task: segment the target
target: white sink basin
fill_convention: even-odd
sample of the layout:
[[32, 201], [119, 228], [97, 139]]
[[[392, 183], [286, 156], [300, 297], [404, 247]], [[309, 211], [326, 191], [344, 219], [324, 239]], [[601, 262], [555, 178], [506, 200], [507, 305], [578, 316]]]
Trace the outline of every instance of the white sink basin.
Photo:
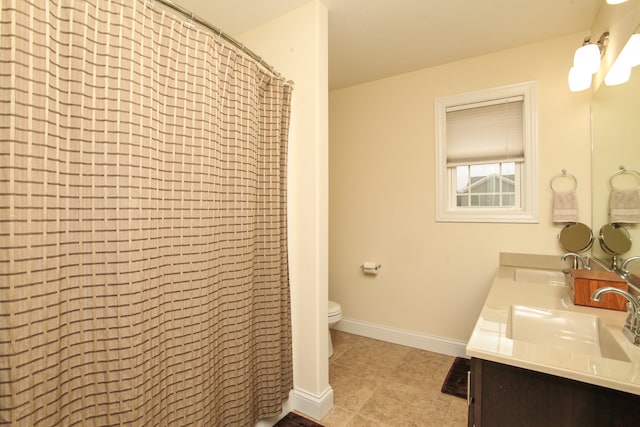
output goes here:
[[626, 361], [631, 361], [627, 355], [608, 329], [603, 325], [598, 316], [561, 310], [557, 310], [516, 305], [511, 305], [507, 327], [507, 337], [516, 341], [522, 341], [595, 356]]

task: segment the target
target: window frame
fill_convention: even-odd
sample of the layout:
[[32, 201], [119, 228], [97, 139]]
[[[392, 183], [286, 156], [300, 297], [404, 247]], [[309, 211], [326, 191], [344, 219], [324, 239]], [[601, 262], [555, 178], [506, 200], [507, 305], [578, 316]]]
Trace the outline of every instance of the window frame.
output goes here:
[[[474, 222], [539, 223], [538, 204], [539, 200], [538, 181], [538, 139], [536, 85], [535, 80], [495, 88], [436, 98], [434, 103], [435, 113], [436, 162], [435, 168], [436, 222]], [[447, 167], [446, 132], [446, 111], [448, 107], [458, 106], [514, 97], [523, 96], [523, 116], [524, 160], [520, 167], [520, 188], [516, 190], [516, 199], [520, 198], [520, 205], [512, 208], [502, 207], [457, 207], [455, 182], [451, 177], [451, 168]], [[487, 163], [496, 163], [499, 161], [488, 161]]]

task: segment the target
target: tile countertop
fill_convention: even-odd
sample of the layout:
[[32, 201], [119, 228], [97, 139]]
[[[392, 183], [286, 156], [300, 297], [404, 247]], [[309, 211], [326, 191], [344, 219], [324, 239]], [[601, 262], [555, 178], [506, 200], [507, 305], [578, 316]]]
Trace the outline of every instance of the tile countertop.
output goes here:
[[[621, 332], [627, 316], [626, 312], [574, 305], [568, 291], [568, 287], [561, 283], [539, 283], [520, 281], [515, 281], [515, 267], [503, 265], [499, 268], [465, 351], [469, 356], [532, 370], [640, 395], [640, 348], [630, 343]], [[511, 305], [519, 305], [592, 314], [599, 316], [601, 321], [610, 331], [630, 358], [631, 362], [620, 361], [571, 351], [570, 345], [562, 349], [515, 340], [507, 338], [507, 324]]]

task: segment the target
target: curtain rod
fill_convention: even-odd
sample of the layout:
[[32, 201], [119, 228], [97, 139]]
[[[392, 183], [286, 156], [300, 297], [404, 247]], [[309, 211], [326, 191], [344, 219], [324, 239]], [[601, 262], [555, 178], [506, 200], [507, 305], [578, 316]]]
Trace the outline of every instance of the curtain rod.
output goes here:
[[[193, 11], [188, 10], [170, 0], [147, 0], [147, 4], [153, 7], [155, 1], [160, 3], [181, 14], [185, 17], [189, 19], [191, 23], [195, 22], [207, 28], [255, 60], [262, 66], [278, 77], [281, 75], [271, 65], [266, 62], [258, 55], [241, 43], [215, 26], [193, 13]], [[286, 83], [293, 87], [294, 85], [293, 81], [287, 81]]]

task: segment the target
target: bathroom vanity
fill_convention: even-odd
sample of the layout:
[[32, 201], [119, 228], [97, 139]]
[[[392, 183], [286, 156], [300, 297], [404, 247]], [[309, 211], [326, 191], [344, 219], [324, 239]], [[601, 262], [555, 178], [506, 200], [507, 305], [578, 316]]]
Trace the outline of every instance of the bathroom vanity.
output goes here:
[[636, 409], [640, 403], [640, 396], [540, 372], [472, 357], [471, 365], [469, 415], [469, 426], [485, 426], [498, 427], [502, 426], [537, 427], [561, 426], [566, 427], [574, 426], [579, 427], [631, 426], [638, 425], [638, 415]]
[[639, 425], [637, 410], [640, 406], [640, 348], [629, 342], [622, 332], [627, 312], [574, 305], [560, 269], [543, 268], [549, 266], [556, 267], [554, 257], [549, 257], [550, 264], [544, 264], [544, 256], [533, 259], [536, 268], [501, 265], [498, 271], [467, 346], [467, 355], [471, 357], [469, 400], [469, 426], [486, 427], [514, 426], [624, 426]]

